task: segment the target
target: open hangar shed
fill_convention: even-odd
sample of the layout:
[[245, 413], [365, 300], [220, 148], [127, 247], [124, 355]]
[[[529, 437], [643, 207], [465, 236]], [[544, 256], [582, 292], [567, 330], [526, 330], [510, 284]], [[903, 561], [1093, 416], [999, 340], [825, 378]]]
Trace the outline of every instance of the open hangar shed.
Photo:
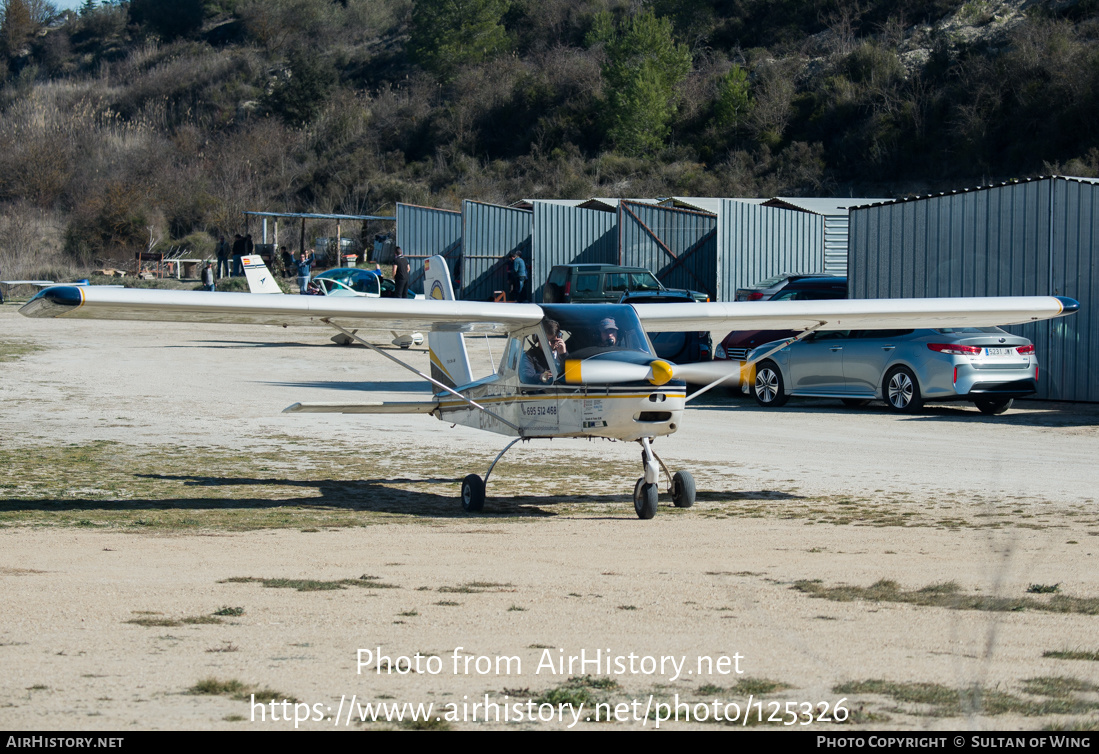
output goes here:
[[1044, 295], [1065, 295], [1081, 302], [1081, 309], [1075, 316], [1007, 328], [1034, 341], [1040, 362], [1039, 399], [1099, 402], [1099, 295], [1099, 270], [1099, 179], [1052, 176], [881, 203], [851, 210], [848, 267], [849, 295], [853, 298]]
[[397, 240], [412, 263], [412, 288], [422, 281], [422, 261], [438, 253], [448, 259], [460, 297], [471, 300], [491, 300], [497, 291], [507, 290], [505, 259], [510, 250], [517, 250], [527, 263], [534, 300], [540, 300], [541, 287], [554, 265], [582, 263], [620, 264], [650, 268], [666, 286], [704, 291], [714, 300], [733, 300], [736, 289], [783, 272], [846, 272], [847, 207], [878, 201], [873, 199], [745, 199], [676, 197], [661, 199], [524, 200], [508, 207], [467, 200], [458, 211], [397, 204]]

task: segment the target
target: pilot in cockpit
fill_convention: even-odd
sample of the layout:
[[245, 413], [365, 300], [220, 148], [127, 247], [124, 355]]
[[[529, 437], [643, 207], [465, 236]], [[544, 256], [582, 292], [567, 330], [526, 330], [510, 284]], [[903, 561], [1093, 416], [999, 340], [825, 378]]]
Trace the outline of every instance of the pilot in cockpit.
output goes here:
[[614, 347], [618, 345], [618, 328], [613, 318], [608, 317], [602, 319], [599, 323], [599, 333], [600, 345], [604, 347]]
[[548, 363], [538, 336], [531, 336], [531, 345], [524, 353], [520, 369], [520, 378], [523, 383], [540, 383], [547, 384], [553, 382], [555, 372], [559, 375], [563, 373], [567, 349], [558, 323], [551, 319], [544, 319], [543, 328], [547, 336], [554, 364], [553, 370]]

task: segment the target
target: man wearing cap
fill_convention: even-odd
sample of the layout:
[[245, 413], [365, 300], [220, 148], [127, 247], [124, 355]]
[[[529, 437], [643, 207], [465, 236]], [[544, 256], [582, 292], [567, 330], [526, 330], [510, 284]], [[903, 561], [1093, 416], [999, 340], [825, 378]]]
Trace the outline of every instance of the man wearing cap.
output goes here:
[[602, 319], [599, 324], [599, 329], [600, 345], [606, 347], [616, 347], [618, 344], [618, 328], [613, 318], [608, 317]]

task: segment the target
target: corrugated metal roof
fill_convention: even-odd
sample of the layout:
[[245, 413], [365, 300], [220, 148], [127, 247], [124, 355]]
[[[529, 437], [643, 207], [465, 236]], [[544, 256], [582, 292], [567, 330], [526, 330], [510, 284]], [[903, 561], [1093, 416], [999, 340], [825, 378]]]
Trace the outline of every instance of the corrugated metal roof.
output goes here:
[[267, 217], [277, 217], [334, 220], [397, 220], [392, 216], [354, 215], [309, 213], [296, 213], [265, 211], [244, 211], [243, 214]]
[[729, 201], [736, 201], [756, 205], [761, 204], [768, 200], [761, 198], [734, 198], [712, 197], [671, 197], [662, 203], [671, 206], [699, 210], [718, 215], [721, 210], [722, 202]]
[[823, 215], [847, 214], [850, 208], [885, 203], [893, 200], [889, 198], [821, 198], [799, 197], [776, 197], [764, 202], [765, 205], [792, 209]]
[[944, 192], [906, 197], [888, 200], [877, 201], [871, 200], [869, 204], [849, 207], [849, 209], [875, 206], [884, 206], [939, 197], [952, 196], [978, 191], [1047, 180], [1061, 180], [1094, 185], [1099, 184], [1099, 179], [1095, 178], [1051, 175], [1016, 179], [998, 183], [952, 190]]

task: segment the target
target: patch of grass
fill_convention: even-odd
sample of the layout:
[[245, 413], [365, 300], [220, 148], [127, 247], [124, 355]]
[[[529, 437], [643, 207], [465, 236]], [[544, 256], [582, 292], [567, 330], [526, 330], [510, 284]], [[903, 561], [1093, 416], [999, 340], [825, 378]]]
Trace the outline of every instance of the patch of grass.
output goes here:
[[783, 682], [765, 678], [742, 678], [737, 681], [732, 689], [741, 694], [750, 694], [755, 695], [766, 694], [793, 688], [794, 687]]
[[480, 581], [468, 582], [468, 583], [456, 586], [447, 586], [439, 587], [436, 591], [443, 593], [456, 593], [471, 594], [487, 592], [500, 592], [515, 591], [513, 584], [509, 583], [486, 582]]
[[546, 703], [556, 706], [560, 704], [569, 704], [574, 710], [582, 704], [589, 708], [598, 701], [595, 695], [586, 687], [571, 685], [567, 682], [562, 685], [544, 692], [535, 698], [534, 702], [539, 705]]
[[402, 612], [398, 613], [398, 616], [403, 617], [415, 617], [420, 615], [416, 610], [409, 610]]
[[301, 592], [316, 591], [341, 590], [351, 587], [374, 589], [382, 589], [399, 588], [398, 586], [381, 582], [376, 577], [362, 576], [357, 579], [344, 579], [327, 581], [308, 579], [286, 579], [282, 578], [270, 579], [251, 577], [230, 577], [217, 583], [259, 583], [266, 588], [279, 588], [294, 589]]
[[1057, 613], [1072, 613], [1090, 615], [1099, 615], [1099, 598], [1078, 598], [1056, 593], [1049, 601], [1022, 597], [1016, 598], [998, 597], [963, 593], [960, 586], [953, 581], [935, 584], [913, 590], [905, 590], [897, 582], [890, 580], [880, 580], [868, 587], [846, 586], [825, 587], [820, 580], [799, 580], [790, 587], [812, 597], [842, 602], [859, 601], [892, 602], [964, 610], [975, 610], [1001, 612], [1030, 610]]
[[209, 648], [205, 650], [208, 653], [230, 653], [239, 651], [239, 647], [235, 646], [230, 640], [226, 642], [223, 642], [222, 646]]
[[0, 363], [14, 361], [25, 356], [45, 349], [41, 346], [36, 344], [19, 341], [6, 341], [0, 341]]
[[708, 684], [703, 684], [697, 689], [698, 694], [706, 696], [724, 694], [725, 689], [716, 685], [706, 683]]
[[526, 608], [516, 605], [511, 605], [508, 609], [509, 612], [516, 611], [526, 611]]
[[934, 683], [896, 682], [878, 679], [836, 685], [832, 692], [845, 695], [864, 694], [876, 694], [886, 696], [901, 704], [913, 705], [900, 711], [908, 714], [935, 717], [955, 717], [968, 714], [996, 715], [1013, 714], [1024, 716], [1042, 716], [1054, 714], [1078, 714], [1099, 708], [1099, 704], [1073, 696], [1074, 691], [1067, 689], [1070, 684], [1063, 681], [1053, 682], [1048, 679], [1031, 679], [1040, 682], [1034, 685], [1034, 689], [1056, 689], [1062, 696], [1051, 696], [1039, 701], [1024, 698], [996, 689], [977, 687], [957, 689]]
[[243, 607], [231, 607], [225, 606], [215, 611], [212, 615], [219, 616], [241, 616], [245, 612]]
[[296, 698], [266, 687], [246, 684], [236, 679], [220, 680], [214, 677], [208, 677], [201, 680], [187, 690], [187, 694], [199, 695], [225, 696], [236, 700], [250, 701], [254, 695], [256, 702], [267, 702], [272, 701], [281, 702], [285, 700], [292, 703], [298, 702]]
[[426, 719], [412, 720], [407, 720], [400, 723], [401, 727], [407, 730], [426, 731], [448, 731], [452, 729], [451, 723], [437, 716], [432, 716]]
[[567, 684], [574, 686], [605, 691], [620, 690], [621, 686], [614, 678], [606, 676], [602, 677], [594, 676], [589, 674], [582, 676], [573, 676], [568, 679]]
[[1078, 692], [1092, 692], [1099, 691], [1099, 687], [1089, 682], [1074, 678], [1059, 676], [1045, 676], [1026, 679], [1023, 688], [1024, 692], [1032, 695], [1062, 698], [1067, 698]]
[[634, 611], [639, 609], [635, 606], [631, 605], [619, 605], [616, 609], [628, 611]]
[[461, 603], [453, 601], [443, 600], [445, 601], [440, 601], [433, 604], [439, 606], [460, 606]]
[[1047, 658], [1073, 660], [1079, 660], [1099, 662], [1099, 651], [1066, 650], [1044, 651], [1042, 657]]
[[127, 620], [126, 623], [147, 627], [176, 627], [183, 624], [180, 620], [168, 618], [155, 618], [145, 617]]
[[1051, 585], [1035, 584], [1030, 584], [1027, 589], [1027, 593], [1035, 593], [1039, 594], [1050, 593], [1055, 593], [1059, 591], [1060, 583]]
[[182, 618], [180, 623], [191, 625], [218, 624], [222, 623], [221, 619], [213, 615], [204, 615], [202, 616], [197, 616]]

